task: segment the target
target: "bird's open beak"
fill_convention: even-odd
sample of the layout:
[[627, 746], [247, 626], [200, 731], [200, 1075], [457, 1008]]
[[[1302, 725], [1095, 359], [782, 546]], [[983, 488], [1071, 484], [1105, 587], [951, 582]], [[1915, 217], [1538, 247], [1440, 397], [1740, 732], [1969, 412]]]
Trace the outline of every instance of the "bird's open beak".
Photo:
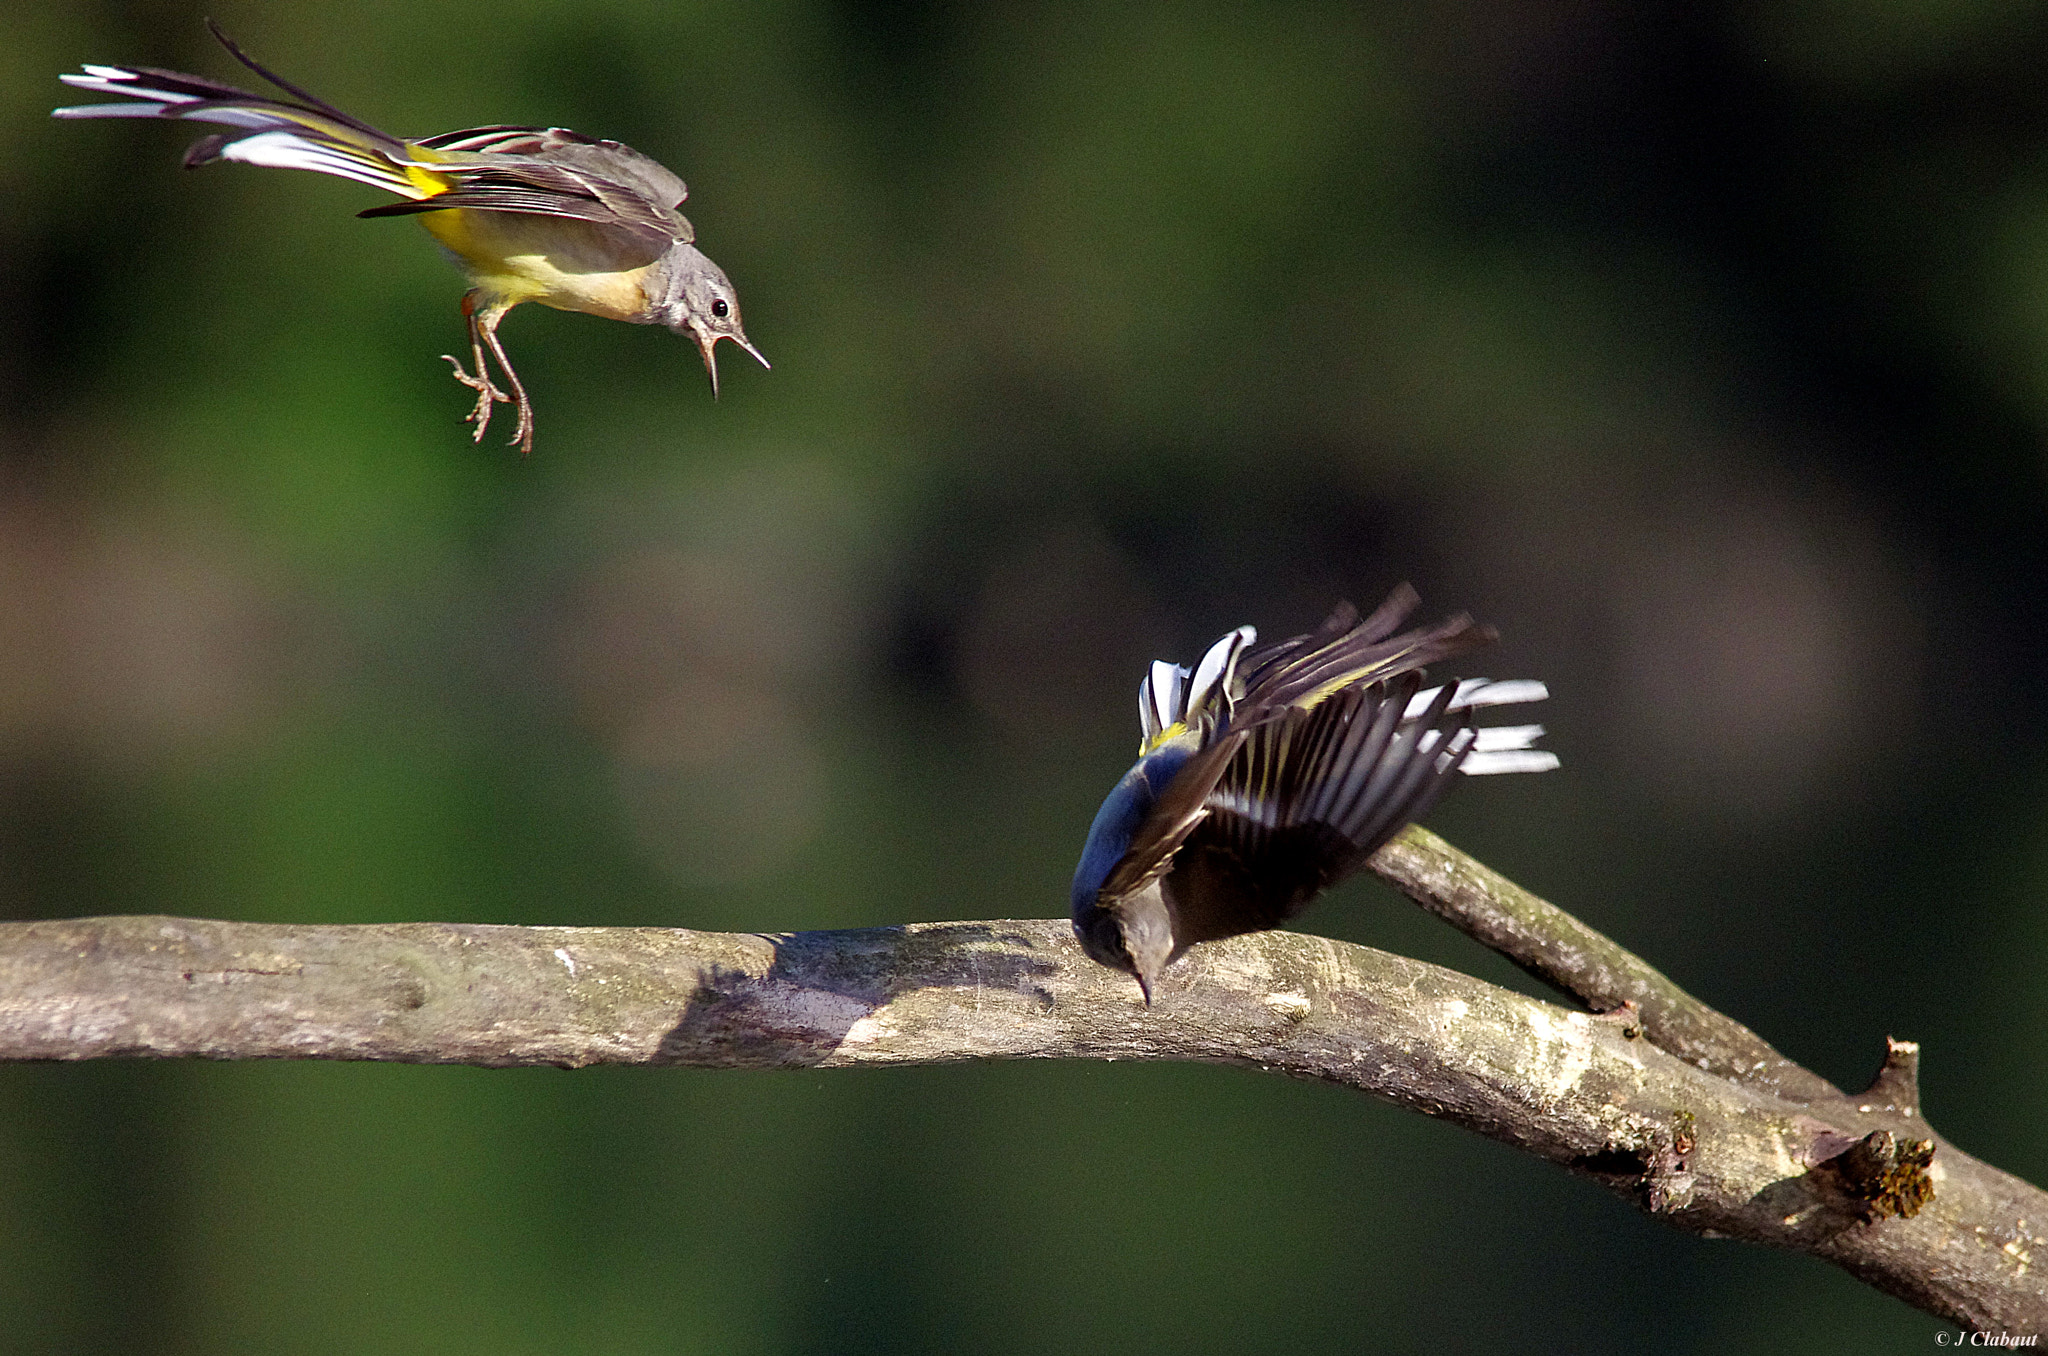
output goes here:
[[718, 396], [719, 384], [715, 347], [719, 339], [728, 339], [735, 343], [762, 365], [764, 369], [772, 368], [767, 359], [742, 335], [709, 335], [691, 325], [691, 336], [696, 341], [706, 367], [714, 397]]

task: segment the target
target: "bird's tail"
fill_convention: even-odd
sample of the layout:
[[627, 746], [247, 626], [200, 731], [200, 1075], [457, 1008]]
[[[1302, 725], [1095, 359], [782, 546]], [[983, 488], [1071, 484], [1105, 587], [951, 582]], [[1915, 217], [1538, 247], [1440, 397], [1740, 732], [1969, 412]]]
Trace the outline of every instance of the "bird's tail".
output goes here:
[[335, 108], [257, 64], [215, 26], [214, 34], [236, 59], [301, 102], [267, 98], [203, 77], [144, 66], [85, 65], [81, 73], [60, 75], [62, 83], [95, 93], [120, 96], [130, 101], [55, 108], [57, 118], [140, 117], [192, 120], [238, 129], [205, 136], [191, 146], [184, 157], [187, 168], [219, 160], [317, 172], [358, 181], [416, 200], [436, 195], [447, 187], [447, 180], [417, 164], [419, 151]]
[[[1545, 733], [1543, 725], [1481, 726], [1474, 724], [1472, 748], [1459, 765], [1460, 772], [1471, 775], [1548, 771], [1560, 766], [1557, 755], [1533, 748], [1533, 743]], [[1453, 713], [1480, 708], [1524, 704], [1548, 699], [1548, 687], [1538, 679], [1494, 680], [1481, 678], [1462, 680], [1444, 710]], [[1403, 715], [1403, 721], [1420, 721], [1429, 712], [1441, 688], [1434, 688], [1418, 692], [1410, 701]]]

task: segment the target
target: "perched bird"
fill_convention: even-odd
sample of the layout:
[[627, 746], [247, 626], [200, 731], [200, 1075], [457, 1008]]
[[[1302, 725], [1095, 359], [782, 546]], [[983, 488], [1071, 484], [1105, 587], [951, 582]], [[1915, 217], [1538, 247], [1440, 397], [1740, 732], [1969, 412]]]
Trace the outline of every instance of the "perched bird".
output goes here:
[[1135, 976], [1148, 1005], [1160, 971], [1196, 944], [1278, 926], [1358, 867], [1401, 828], [1427, 811], [1457, 771], [1474, 774], [1549, 770], [1557, 757], [1531, 748], [1541, 726], [1475, 727], [1479, 708], [1541, 700], [1548, 694], [1541, 682], [1471, 680], [1421, 691], [1424, 666], [1490, 644], [1496, 634], [1462, 613], [1434, 626], [1393, 634], [1420, 601], [1405, 584], [1363, 621], [1350, 603], [1340, 603], [1315, 631], [1258, 648], [1254, 628], [1242, 626], [1213, 644], [1194, 670], [1157, 661], [1140, 686], [1141, 756], [1102, 803], [1072, 881], [1072, 917], [1077, 938], [1092, 959]]
[[[717, 395], [716, 342], [728, 338], [766, 367], [768, 362], [745, 337], [735, 292], [722, 270], [694, 246], [694, 228], [679, 210], [688, 193], [683, 181], [659, 163], [623, 145], [559, 128], [491, 126], [455, 131], [414, 141], [388, 136], [261, 67], [209, 20], [211, 32], [235, 59], [300, 102], [268, 98], [202, 77], [153, 68], [92, 65], [59, 78], [67, 85], [134, 101], [56, 108], [57, 118], [153, 117], [219, 124], [236, 130], [203, 136], [184, 155], [187, 168], [218, 160], [308, 170], [367, 183], [408, 200], [362, 211], [360, 217], [416, 215], [473, 283], [462, 302], [474, 372], [448, 354], [456, 379], [479, 394], [467, 421], [481, 443], [496, 402], [512, 403], [518, 416], [512, 443], [530, 453], [534, 426], [531, 404], [498, 339], [497, 327], [509, 310], [525, 301], [640, 324], [660, 324], [696, 342]], [[486, 347], [512, 390], [509, 396], [494, 383], [484, 361]]]

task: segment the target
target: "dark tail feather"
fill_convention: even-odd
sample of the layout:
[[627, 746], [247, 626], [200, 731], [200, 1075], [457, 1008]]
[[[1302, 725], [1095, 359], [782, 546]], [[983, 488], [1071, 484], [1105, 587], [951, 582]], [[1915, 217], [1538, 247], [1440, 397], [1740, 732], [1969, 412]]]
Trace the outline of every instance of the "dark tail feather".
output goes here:
[[[217, 21], [209, 17], [204, 21], [213, 37], [240, 63], [267, 81], [304, 102], [307, 107], [345, 125], [385, 142], [392, 142], [396, 139], [342, 111], [268, 69], [253, 59], [228, 35]], [[221, 86], [233, 96], [245, 93], [227, 86]], [[181, 80], [192, 81], [194, 77], [178, 76]], [[152, 75], [172, 74], [150, 71]]]

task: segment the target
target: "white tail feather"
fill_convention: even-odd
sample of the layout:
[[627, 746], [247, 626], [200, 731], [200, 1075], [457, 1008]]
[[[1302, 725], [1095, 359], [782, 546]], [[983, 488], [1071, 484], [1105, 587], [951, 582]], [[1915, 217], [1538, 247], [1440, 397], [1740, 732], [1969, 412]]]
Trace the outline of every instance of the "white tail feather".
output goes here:
[[388, 190], [399, 189], [418, 195], [400, 171], [290, 131], [280, 130], [260, 133], [228, 143], [219, 153], [221, 159], [268, 167], [306, 170], [350, 179]]
[[1483, 681], [1468, 693], [1466, 684], [1462, 684], [1453, 702], [1453, 709], [1517, 704], [1545, 700], [1549, 695], [1547, 687], [1541, 680], [1524, 680]]
[[76, 119], [114, 117], [160, 117], [166, 109], [175, 106], [169, 102], [136, 102], [123, 104], [100, 104], [60, 107], [52, 110], [52, 116], [62, 119]]
[[189, 90], [161, 88], [145, 73], [112, 66], [86, 65], [83, 74], [60, 75], [64, 84], [84, 91], [121, 97], [129, 102], [62, 107], [52, 111], [57, 118], [158, 117], [215, 124], [254, 134], [227, 141], [216, 153], [219, 159], [267, 167], [304, 170], [349, 179], [415, 199], [426, 195], [389, 156], [390, 147], [321, 112], [268, 101], [256, 96], [211, 98]]
[[[1494, 680], [1479, 678], [1464, 680], [1460, 682], [1447, 709], [1451, 711], [1538, 701], [1548, 698], [1547, 686], [1539, 680]], [[1412, 698], [1404, 713], [1404, 719], [1416, 719], [1424, 713], [1442, 689], [1437, 687], [1421, 691]]]
[[1544, 727], [1539, 724], [1515, 726], [1479, 727], [1474, 752], [1494, 752], [1530, 748], [1535, 740], [1543, 735]]
[[1510, 750], [1495, 752], [1475, 752], [1468, 754], [1460, 770], [1469, 775], [1491, 775], [1511, 773], [1532, 773], [1553, 770], [1561, 764], [1556, 754], [1535, 750]]
[[1256, 630], [1249, 626], [1241, 626], [1212, 644], [1197, 666], [1188, 688], [1182, 711], [1183, 716], [1190, 711], [1201, 712], [1218, 690], [1227, 690], [1241, 652], [1256, 639]]
[[1161, 730], [1180, 719], [1187, 670], [1167, 661], [1154, 661], [1151, 667], [1151, 691], [1157, 723]]

